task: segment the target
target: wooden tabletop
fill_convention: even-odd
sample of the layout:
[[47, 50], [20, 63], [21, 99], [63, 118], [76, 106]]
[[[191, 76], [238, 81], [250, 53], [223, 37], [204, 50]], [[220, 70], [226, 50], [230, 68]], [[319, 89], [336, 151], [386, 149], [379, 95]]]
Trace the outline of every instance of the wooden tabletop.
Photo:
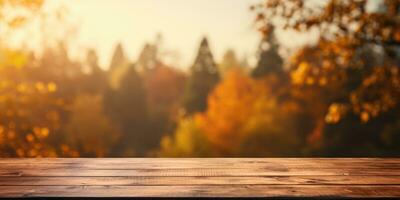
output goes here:
[[10, 198], [33, 197], [272, 197], [314, 197], [318, 198], [325, 197], [355, 197], [359, 198], [384, 197], [400, 198], [400, 159], [384, 159], [380, 158], [362, 159], [327, 159], [280, 158], [256, 159], [248, 158], [244, 159], [214, 158], [195, 159], [135, 158], [61, 159], [0, 159], [0, 197]]

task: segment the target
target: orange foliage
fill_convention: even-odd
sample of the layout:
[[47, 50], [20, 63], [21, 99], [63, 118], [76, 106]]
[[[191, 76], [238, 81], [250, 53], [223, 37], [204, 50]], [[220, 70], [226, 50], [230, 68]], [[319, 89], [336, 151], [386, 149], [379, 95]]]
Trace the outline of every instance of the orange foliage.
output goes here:
[[79, 156], [90, 157], [105, 157], [111, 155], [111, 149], [117, 142], [120, 136], [120, 133], [105, 114], [103, 110], [103, 98], [99, 95], [78, 95], [75, 99], [70, 111], [71, 111], [69, 119], [65, 126], [65, 137], [64, 141], [72, 148], [78, 150], [81, 155]]
[[[58, 141], [62, 115], [66, 108], [64, 100], [57, 95], [58, 88], [57, 84], [51, 81], [45, 81], [31, 80], [28, 76], [28, 56], [21, 51], [9, 50], [6, 41], [0, 51], [0, 72], [2, 75], [0, 82], [0, 157], [43, 157], [70, 156], [75, 157], [80, 154], [66, 145]], [[0, 0], [0, 25], [11, 30], [27, 22], [32, 13], [39, 11], [43, 4], [43, 0]], [[21, 10], [27, 12], [16, 12]]]
[[354, 52], [348, 48], [352, 45], [351, 40], [347, 40], [346, 37], [333, 42], [322, 40], [315, 46], [311, 47], [305, 47], [292, 56], [291, 61], [292, 70], [291, 73], [292, 83], [299, 85], [317, 85], [323, 87], [337, 88], [341, 84], [348, 78], [346, 75], [345, 70], [350, 64]]
[[65, 109], [63, 100], [55, 96], [56, 86], [53, 82], [47, 84], [42, 82], [38, 82], [34, 84], [25, 82], [17, 82], [10, 80], [3, 80], [0, 84], [0, 147], [1, 157], [45, 157], [68, 156], [78, 156], [77, 152], [67, 148], [67, 150], [58, 148], [56, 144], [51, 144], [54, 139], [58, 137], [57, 134], [59, 132], [61, 124], [61, 114]]
[[[288, 30], [294, 30], [300, 32], [306, 32], [314, 29], [319, 31], [320, 37], [316, 46], [303, 48], [291, 59], [291, 76], [293, 84], [305, 87], [310, 86], [318, 90], [324, 98], [325, 111], [328, 115], [324, 117], [328, 123], [337, 123], [349, 111], [359, 115], [362, 122], [366, 122], [384, 112], [397, 105], [400, 100], [398, 66], [398, 57], [396, 52], [400, 44], [399, 37], [400, 20], [398, 20], [400, 0], [388, 0], [382, 1], [380, 6], [373, 9], [369, 9], [371, 1], [359, 1], [329, 0], [321, 8], [307, 6], [302, 0], [294, 0], [286, 2], [273, 0], [267, 3], [253, 6], [253, 10], [258, 13], [256, 20], [262, 30], [268, 30], [272, 27]], [[275, 23], [275, 18], [280, 18], [280, 23]], [[268, 37], [268, 32], [261, 31], [266, 37]], [[385, 61], [379, 61], [379, 57]]]
[[[224, 151], [232, 151], [238, 148], [239, 143], [247, 136], [248, 132], [243, 129], [252, 124], [246, 124], [251, 117], [254, 117], [254, 113], [261, 111], [265, 109], [270, 109], [276, 105], [273, 99], [268, 100], [268, 91], [263, 86], [256, 81], [248, 77], [236, 72], [231, 72], [221, 84], [217, 86], [208, 99], [208, 108], [206, 112], [197, 116], [197, 120], [200, 120], [200, 126], [204, 131], [207, 136], [212, 143], [220, 148]], [[267, 118], [264, 120], [273, 120]]]
[[147, 92], [149, 108], [156, 112], [166, 114], [176, 115], [180, 104], [180, 100], [182, 96], [184, 87], [185, 75], [181, 72], [175, 69], [162, 65], [158, 65], [160, 66], [155, 67], [151, 72], [146, 75]]

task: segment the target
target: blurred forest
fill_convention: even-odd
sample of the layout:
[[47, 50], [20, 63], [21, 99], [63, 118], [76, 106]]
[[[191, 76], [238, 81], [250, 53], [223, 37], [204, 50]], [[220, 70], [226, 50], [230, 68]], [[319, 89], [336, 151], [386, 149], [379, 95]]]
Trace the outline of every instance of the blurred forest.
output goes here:
[[[96, 49], [88, 49], [85, 62], [71, 59], [68, 50], [68, 40], [59, 40], [43, 44], [43, 51], [39, 54], [9, 45], [6, 38], [16, 30], [31, 23], [34, 18], [45, 18], [40, 14], [45, 0], [0, 0], [0, 90], [0, 157], [305, 157], [321, 157], [400, 156], [400, 0], [383, 0], [380, 6], [374, 10], [368, 9], [368, 1], [327, 0], [325, 4], [315, 5], [303, 0], [260, 0], [260, 4], [252, 5], [249, 11], [255, 15], [255, 31], [259, 31], [261, 36], [256, 66], [252, 67], [244, 60], [238, 58], [234, 50], [228, 50], [219, 63], [215, 60], [207, 37], [200, 41], [195, 60], [187, 72], [166, 64], [156, 41], [146, 44], [136, 61], [129, 60], [121, 43], [116, 45], [109, 67], [100, 67]], [[278, 31], [293, 31], [299, 33], [308, 33], [311, 29], [319, 32], [317, 43], [304, 46], [283, 56], [281, 52], [284, 48], [277, 39]]]

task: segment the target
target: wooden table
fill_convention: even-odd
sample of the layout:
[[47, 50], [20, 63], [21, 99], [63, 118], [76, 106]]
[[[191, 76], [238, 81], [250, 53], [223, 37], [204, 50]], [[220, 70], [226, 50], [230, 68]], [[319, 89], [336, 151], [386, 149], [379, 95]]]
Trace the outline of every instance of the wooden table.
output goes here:
[[185, 159], [150, 159], [142, 158], [86, 159], [82, 158], [74, 159], [59, 159], [0, 159], [0, 197], [8, 198], [35, 197], [176, 197], [221, 197], [225, 198], [246, 197], [277, 198], [315, 197], [342, 198], [387, 197], [400, 198], [400, 159], [381, 159], [377, 158], [367, 159], [324, 159], [282, 158], [262, 159], [258, 158], [234, 159], [223, 158]]

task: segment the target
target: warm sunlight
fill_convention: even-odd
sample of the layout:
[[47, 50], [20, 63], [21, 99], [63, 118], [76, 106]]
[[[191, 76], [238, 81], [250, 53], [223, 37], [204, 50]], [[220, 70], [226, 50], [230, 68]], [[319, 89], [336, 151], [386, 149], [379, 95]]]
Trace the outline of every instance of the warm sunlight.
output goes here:
[[295, 0], [286, 1], [272, 0], [108, 0], [0, 0], [0, 157], [242, 157], [369, 157], [374, 156], [397, 157], [400, 151], [400, 38], [399, 1]]
[[400, 0], [0, 0], [0, 198], [31, 199], [129, 199], [292, 199], [400, 199]]
[[56, 10], [61, 7], [67, 11], [69, 16], [68, 23], [72, 26], [78, 27], [74, 47], [76, 57], [82, 53], [79, 48], [84, 46], [98, 49], [99, 59], [102, 66], [108, 65], [113, 49], [118, 42], [123, 43], [129, 58], [136, 60], [145, 43], [157, 40], [158, 33], [162, 35], [162, 42], [168, 62], [183, 68], [191, 65], [196, 53], [187, 50], [197, 48], [202, 37], [207, 36], [212, 43], [212, 47], [217, 58], [222, 58], [223, 52], [232, 47], [236, 50], [239, 57], [247, 57], [255, 59], [252, 55], [256, 52], [259, 36], [254, 30], [253, 16], [249, 9], [250, 5], [259, 2], [255, 0], [218, 0], [211, 3], [207, 1], [169, 0], [122, 0], [110, 1], [86, 0], [82, 1], [74, 0], [49, 0], [44, 7], [48, 10]]

